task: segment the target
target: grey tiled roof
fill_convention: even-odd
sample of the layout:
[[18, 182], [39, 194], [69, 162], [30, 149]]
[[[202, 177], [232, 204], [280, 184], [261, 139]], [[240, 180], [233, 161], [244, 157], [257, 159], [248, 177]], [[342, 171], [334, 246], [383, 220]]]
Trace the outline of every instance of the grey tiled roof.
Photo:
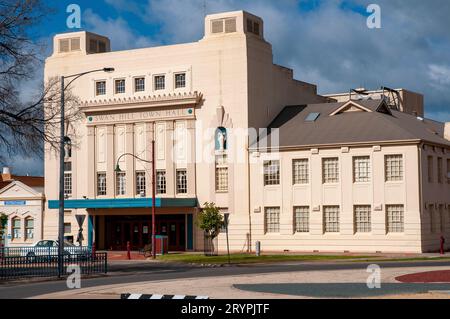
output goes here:
[[[420, 140], [442, 145], [450, 146], [450, 142], [443, 138], [444, 123], [434, 121], [426, 119], [422, 121], [413, 115], [393, 110], [388, 114], [376, 111], [380, 108], [382, 111], [385, 105], [383, 100], [354, 101], [354, 102], [373, 112], [346, 112], [330, 116], [334, 112], [348, 102], [316, 104], [286, 107], [271, 124], [270, 128], [279, 128], [280, 147], [311, 146], [317, 145], [344, 144], [379, 142]], [[306, 117], [311, 113], [321, 113], [315, 122], [305, 122]], [[267, 140], [270, 147], [270, 133]], [[257, 148], [256, 144], [252, 144], [251, 148]]]

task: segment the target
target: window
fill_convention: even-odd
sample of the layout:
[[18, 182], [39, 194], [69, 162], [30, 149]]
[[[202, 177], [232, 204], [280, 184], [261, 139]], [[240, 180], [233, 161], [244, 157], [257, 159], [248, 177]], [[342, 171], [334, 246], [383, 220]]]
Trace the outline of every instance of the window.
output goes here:
[[180, 74], [175, 74], [175, 87], [176, 89], [181, 88], [185, 88], [186, 86], [186, 74], [184, 73], [178, 73]]
[[106, 95], [106, 82], [104, 81], [97, 81], [95, 84], [96, 91], [96, 95], [98, 96], [102, 95]]
[[177, 193], [180, 194], [187, 194], [187, 174], [186, 170], [178, 170], [176, 171], [177, 177]]
[[165, 88], [165, 77], [164, 75], [154, 76], [154, 89], [157, 90], [164, 90]]
[[369, 205], [365, 206], [355, 206], [354, 209], [354, 214], [355, 232], [358, 233], [367, 233], [371, 232], [371, 207], [372, 206]]
[[449, 183], [450, 185], [450, 159], [447, 159], [447, 183]]
[[279, 185], [280, 183], [280, 163], [277, 159], [273, 161], [264, 161], [264, 184], [265, 186], [270, 185]]
[[338, 183], [339, 181], [339, 162], [338, 158], [324, 158], [322, 161], [323, 179], [323, 183]]
[[135, 92], [144, 92], [145, 90], [145, 78], [141, 77], [139, 78], [135, 78], [134, 80], [135, 88]]
[[438, 158], [437, 162], [438, 166], [438, 183], [443, 183], [443, 160], [442, 158]]
[[265, 232], [268, 233], [276, 233], [280, 232], [280, 208], [278, 207], [273, 207], [271, 208], [266, 208], [265, 211]]
[[217, 155], [216, 158], [215, 178], [216, 180], [216, 191], [219, 192], [227, 192], [228, 190], [228, 172], [227, 155]]
[[339, 208], [339, 207], [340, 206], [324, 206], [324, 231], [327, 233], [336, 233], [340, 232]]
[[116, 175], [116, 195], [120, 196], [126, 194], [126, 173], [124, 172], [117, 172]]
[[70, 172], [65, 172], [64, 175], [64, 193], [65, 197], [71, 197], [72, 195], [72, 173]]
[[363, 156], [361, 157], [354, 157], [353, 160], [353, 169], [354, 181], [355, 183], [362, 182], [370, 182], [370, 168], [371, 170], [370, 163], [370, 157], [368, 156]]
[[136, 193], [138, 196], [145, 197], [146, 193], [146, 179], [145, 172], [136, 172]]
[[429, 215], [430, 225], [429, 223], [430, 229], [430, 233], [434, 233], [436, 232], [435, 217], [435, 211], [433, 206], [429, 207]]
[[404, 206], [402, 205], [387, 205], [386, 208], [387, 216], [386, 221], [387, 219], [387, 232], [390, 233], [400, 233], [404, 232]]
[[297, 160], [293, 160], [293, 183], [294, 185], [301, 184], [308, 184], [309, 182], [309, 160], [307, 159], [295, 159]]
[[403, 156], [401, 155], [386, 155], [385, 158], [385, 178], [387, 182], [396, 181], [402, 181], [403, 179]]
[[18, 218], [13, 218], [11, 222], [12, 228], [12, 239], [19, 239], [21, 236], [21, 220]]
[[32, 240], [34, 237], [34, 219], [32, 218], [26, 218], [25, 221], [25, 240]]
[[156, 173], [156, 181], [157, 185], [156, 192], [158, 194], [166, 194], [166, 171], [162, 170], [158, 170]]
[[319, 118], [320, 114], [321, 113], [312, 112], [314, 113], [309, 113], [305, 119], [305, 122], [314, 122]]
[[72, 223], [64, 223], [64, 234], [70, 234], [72, 233], [71, 224]]
[[429, 183], [433, 183], [434, 168], [433, 165], [433, 158], [432, 156], [428, 156], [427, 158], [428, 176], [428, 181]]
[[107, 192], [106, 173], [102, 172], [98, 173], [97, 174], [97, 195], [100, 196], [106, 196], [107, 194]]
[[439, 208], [440, 225], [440, 231], [442, 234], [445, 230], [445, 220], [444, 205], [440, 205]]
[[309, 207], [298, 207], [294, 208], [294, 226], [295, 232], [300, 233], [308, 233], [309, 231]]
[[118, 79], [120, 80], [115, 80], [115, 94], [120, 94], [125, 93], [125, 79]]

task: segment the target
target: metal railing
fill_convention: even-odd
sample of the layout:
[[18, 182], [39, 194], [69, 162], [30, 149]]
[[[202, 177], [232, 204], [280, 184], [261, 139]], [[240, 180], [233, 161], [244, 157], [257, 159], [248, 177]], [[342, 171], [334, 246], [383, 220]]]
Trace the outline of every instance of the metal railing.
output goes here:
[[[44, 255], [33, 258], [25, 256], [6, 256], [0, 257], [0, 280], [6, 280], [39, 277], [51, 277], [58, 276], [58, 256], [54, 254], [52, 255]], [[82, 275], [86, 275], [107, 273], [107, 253], [88, 253], [64, 255], [63, 259], [64, 269], [62, 276], [67, 276], [71, 274], [67, 269], [68, 266], [76, 265], [80, 267], [80, 271]]]
[[[31, 258], [43, 256], [53, 256], [58, 255], [58, 247], [56, 246], [43, 247], [29, 246], [17, 247], [0, 247], [0, 257], [29, 257]], [[87, 254], [91, 253], [92, 251], [91, 247], [85, 246], [64, 246], [64, 255]]]

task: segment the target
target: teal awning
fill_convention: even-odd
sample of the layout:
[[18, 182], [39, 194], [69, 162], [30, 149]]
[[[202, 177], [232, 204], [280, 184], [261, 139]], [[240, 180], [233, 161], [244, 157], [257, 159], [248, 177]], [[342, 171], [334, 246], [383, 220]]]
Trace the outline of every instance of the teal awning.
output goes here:
[[[152, 198], [134, 198], [126, 199], [120, 198], [118, 199], [79, 199], [65, 200], [64, 203], [65, 209], [97, 209], [120, 208], [152, 208]], [[156, 198], [155, 203], [155, 207], [197, 207], [197, 198]], [[48, 200], [48, 209], [58, 209], [59, 205], [59, 200]]]

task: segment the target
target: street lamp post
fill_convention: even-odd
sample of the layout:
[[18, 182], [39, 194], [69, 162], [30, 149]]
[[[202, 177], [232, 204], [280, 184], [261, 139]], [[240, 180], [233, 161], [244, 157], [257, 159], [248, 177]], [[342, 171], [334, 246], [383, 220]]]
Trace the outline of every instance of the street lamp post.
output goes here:
[[152, 140], [152, 160], [150, 161], [145, 160], [133, 154], [129, 153], [125, 153], [120, 156], [117, 160], [115, 172], [122, 172], [119, 165], [119, 161], [125, 156], [131, 156], [136, 159], [143, 162], [152, 164], [152, 206], [151, 204], [152, 210], [152, 259], [156, 259], [155, 236], [156, 236], [155, 223], [156, 189], [156, 181], [155, 158], [155, 140]]
[[[59, 169], [60, 167], [59, 176], [59, 209], [58, 232], [58, 277], [61, 277], [63, 273], [63, 263], [64, 241], [64, 202], [65, 198], [64, 193], [64, 171], [65, 149], [65, 144], [66, 140], [65, 135], [65, 90], [77, 79], [84, 75], [96, 72], [113, 72], [115, 68], [103, 68], [80, 73], [67, 76], [61, 76], [60, 79], [61, 88], [60, 113], [61, 118], [60, 121], [60, 162]], [[65, 79], [72, 79], [66, 86], [65, 84]]]

